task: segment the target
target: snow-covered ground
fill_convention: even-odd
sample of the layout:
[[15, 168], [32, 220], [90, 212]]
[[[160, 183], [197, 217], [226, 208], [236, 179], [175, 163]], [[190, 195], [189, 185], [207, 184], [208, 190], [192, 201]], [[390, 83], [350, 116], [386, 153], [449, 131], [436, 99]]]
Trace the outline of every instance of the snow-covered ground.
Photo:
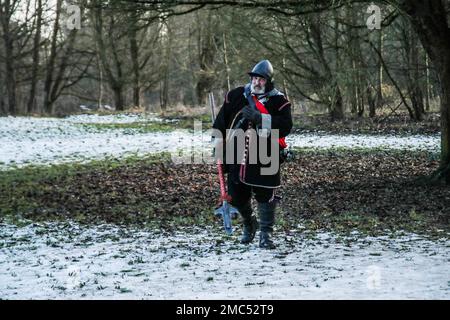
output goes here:
[[51, 223], [47, 224], [34, 224], [22, 227], [5, 224], [0, 225], [0, 299], [227, 299], [450, 299], [450, 240], [428, 240], [414, 234], [405, 234], [394, 237], [365, 237], [354, 235], [347, 237], [339, 237], [329, 233], [310, 234], [304, 230], [293, 230], [290, 234], [276, 233], [277, 249], [271, 251], [258, 249], [257, 242], [248, 246], [236, 243], [241, 231], [227, 239], [219, 227], [184, 229], [170, 233], [105, 225], [94, 227], [66, 224]]
[[[238, 243], [239, 231], [230, 238], [225, 237], [221, 226], [185, 229], [172, 233], [107, 225], [91, 227], [68, 223], [47, 223], [20, 227], [8, 224], [0, 224], [0, 299], [239, 299], [450, 299], [450, 242], [447, 235], [440, 240], [428, 240], [412, 234], [389, 237], [359, 237], [341, 238], [330, 233], [319, 233], [314, 236], [301, 228], [289, 234], [276, 233], [278, 248], [273, 251], [260, 250], [256, 242], [248, 247]], [[142, 133], [128, 129], [97, 129], [79, 124], [100, 123], [124, 123], [162, 121], [153, 115], [118, 115], [106, 116], [83, 115], [60, 119], [46, 118], [6, 117], [0, 118], [0, 171], [30, 164], [52, 164], [112, 157], [116, 158], [183, 149], [192, 146], [208, 145], [208, 137], [203, 139], [185, 130], [161, 133]], [[439, 150], [439, 137], [418, 135], [402, 136], [310, 134], [290, 135], [287, 140], [291, 146], [324, 148], [337, 147], [379, 147], [401, 149]]]
[[[169, 152], [174, 152], [188, 148], [210, 148], [208, 133], [200, 136], [186, 130], [177, 130], [170, 132], [153, 132], [143, 133], [129, 128], [125, 129], [116, 128], [99, 130], [94, 127], [84, 126], [79, 124], [110, 123], [153, 122], [162, 120], [154, 115], [110, 115], [106, 116], [92, 115], [85, 115], [73, 116], [61, 119], [49, 118], [14, 117], [0, 117], [0, 170], [23, 166], [31, 164], [53, 164], [67, 162], [81, 162], [109, 157], [118, 158], [134, 155], [145, 155], [150, 153]], [[287, 137], [288, 144], [293, 147], [325, 148], [338, 147], [354, 148], [359, 147], [374, 148], [379, 147], [397, 149], [409, 149], [435, 151], [440, 151], [440, 137], [436, 135], [429, 136], [421, 135], [398, 136], [390, 135], [345, 135], [308, 133], [306, 134], [293, 134]]]
[[94, 159], [100, 159], [110, 157], [118, 158], [133, 155], [144, 155], [150, 153], [165, 152], [172, 152], [190, 143], [192, 137], [184, 135], [184, 131], [140, 133], [132, 129], [113, 129], [107, 130], [81, 125], [83, 124], [104, 123], [125, 123], [162, 121], [155, 116], [127, 115], [111, 115], [107, 116], [89, 115], [81, 115], [60, 119], [50, 118], [6, 117], [0, 118], [0, 169], [7, 169], [15, 166], [19, 167], [31, 164], [51, 164], [73, 162], [82, 162]]
[[437, 152], [440, 150], [440, 135], [408, 135], [404, 136], [388, 135], [345, 134], [308, 133], [306, 134], [297, 134], [289, 135], [286, 139], [287, 143], [296, 147], [319, 148], [337, 148], [341, 147], [350, 148], [379, 148], [407, 150], [423, 150]]

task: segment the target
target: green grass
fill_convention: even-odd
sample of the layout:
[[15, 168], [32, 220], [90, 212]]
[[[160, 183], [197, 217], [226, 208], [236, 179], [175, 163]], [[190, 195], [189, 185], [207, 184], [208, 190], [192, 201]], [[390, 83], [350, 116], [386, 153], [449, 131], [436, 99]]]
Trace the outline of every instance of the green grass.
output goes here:
[[100, 160], [92, 160], [87, 163], [66, 163], [54, 165], [30, 165], [12, 170], [0, 171], [0, 187], [4, 188], [19, 182], [30, 183], [45, 178], [56, 178], [62, 175], [73, 176], [94, 170], [103, 170], [107, 171], [115, 169], [122, 166], [132, 166], [138, 164], [152, 164], [170, 160], [170, 153], [166, 152], [156, 153], [143, 156], [132, 156], [120, 159], [114, 158], [107, 158]]

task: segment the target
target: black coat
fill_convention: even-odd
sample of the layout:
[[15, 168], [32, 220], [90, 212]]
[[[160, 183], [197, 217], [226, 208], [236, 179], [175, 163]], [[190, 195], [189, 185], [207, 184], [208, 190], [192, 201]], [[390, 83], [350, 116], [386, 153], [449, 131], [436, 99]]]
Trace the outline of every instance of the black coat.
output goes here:
[[[242, 165], [237, 161], [232, 164], [227, 164], [226, 168], [234, 182], [241, 182], [248, 185], [272, 188], [279, 187], [281, 183], [279, 165], [276, 167], [276, 174], [266, 175], [261, 175], [261, 168], [267, 167], [271, 167], [271, 163], [264, 165], [260, 163], [259, 158], [256, 164], [249, 164], [249, 159]], [[232, 123], [234, 119], [234, 129], [242, 117], [241, 113], [235, 118], [239, 111], [243, 109], [249, 103], [244, 95], [244, 87], [239, 87], [230, 91], [226, 94], [224, 102], [213, 125], [213, 128], [220, 130], [225, 138], [226, 136], [226, 130], [231, 128]], [[271, 117], [270, 129], [278, 129], [280, 138], [288, 135], [292, 128], [291, 103], [281, 93], [269, 97], [263, 103]], [[264, 138], [257, 135], [257, 139], [250, 140], [250, 143], [257, 143], [257, 149], [251, 148], [251, 150], [258, 150], [261, 143], [265, 143], [269, 151], [269, 156], [271, 156], [270, 138]], [[249, 125], [248, 121], [244, 120], [240, 126], [245, 132]], [[279, 152], [272, 156], [278, 158], [278, 165], [279, 163]], [[234, 145], [236, 158], [242, 155], [236, 155], [237, 149]], [[261, 128], [260, 124], [257, 129]]]

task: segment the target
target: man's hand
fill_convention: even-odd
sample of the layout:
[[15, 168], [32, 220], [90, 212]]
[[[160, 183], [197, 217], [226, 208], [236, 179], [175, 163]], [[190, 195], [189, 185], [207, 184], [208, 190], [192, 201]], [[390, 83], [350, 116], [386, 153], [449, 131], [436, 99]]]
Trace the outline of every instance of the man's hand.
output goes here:
[[243, 115], [244, 118], [252, 122], [256, 125], [261, 124], [262, 120], [262, 118], [261, 113], [257, 110], [248, 105], [244, 107], [242, 111]]

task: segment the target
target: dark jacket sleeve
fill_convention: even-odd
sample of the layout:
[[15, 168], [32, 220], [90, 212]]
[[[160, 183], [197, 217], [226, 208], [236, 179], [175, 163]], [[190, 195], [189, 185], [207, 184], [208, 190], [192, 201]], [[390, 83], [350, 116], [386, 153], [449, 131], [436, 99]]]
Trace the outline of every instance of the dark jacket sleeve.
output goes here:
[[278, 109], [272, 116], [272, 129], [279, 129], [279, 137], [286, 137], [290, 133], [293, 126], [291, 111], [291, 104], [288, 100], [283, 97], [278, 105], [279, 105]]
[[239, 106], [239, 99], [242, 99], [242, 96], [244, 88], [243, 87], [239, 87], [230, 91], [225, 95], [224, 102], [221, 108], [213, 125], [213, 128], [217, 129], [221, 131], [225, 138], [226, 129], [228, 129], [231, 124], [231, 121], [236, 113]]

